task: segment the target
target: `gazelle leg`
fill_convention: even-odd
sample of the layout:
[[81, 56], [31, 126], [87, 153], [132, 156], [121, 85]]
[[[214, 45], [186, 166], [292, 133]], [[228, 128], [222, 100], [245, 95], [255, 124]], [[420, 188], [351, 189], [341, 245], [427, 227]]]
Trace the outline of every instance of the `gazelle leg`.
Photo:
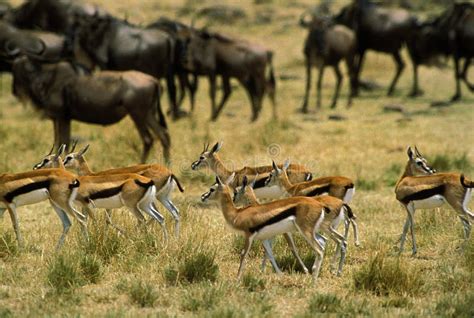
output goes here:
[[57, 251], [61, 248], [64, 243], [64, 241], [69, 230], [71, 226], [71, 222], [66, 212], [60, 208], [60, 207], [53, 203], [52, 205], [54, 209], [61, 221], [63, 226], [63, 231], [60, 237], [56, 246], [56, 251]]
[[16, 212], [16, 208], [14, 204], [11, 204], [7, 206], [15, 233], [17, 240], [18, 245], [20, 248], [23, 247], [23, 240], [20, 232], [19, 225], [18, 217]]
[[340, 254], [339, 265], [338, 264], [337, 276], [341, 276], [343, 266], [345, 261], [347, 247], [347, 243], [344, 237], [333, 228], [331, 226], [329, 230], [333, 240], [337, 243], [337, 250], [335, 254], [334, 255], [333, 261], [333, 265], [335, 268], [335, 263], [337, 259], [338, 254]]
[[350, 227], [351, 220], [347, 217], [345, 217], [344, 220], [344, 237], [346, 241], [348, 238], [349, 231]]
[[175, 233], [174, 231], [175, 237], [177, 237], [179, 236], [180, 226], [180, 220], [179, 213], [177, 209], [171, 201], [167, 198], [159, 198], [159, 200], [166, 209], [170, 212], [172, 216], [175, 221]]
[[125, 231], [114, 223], [113, 223], [111, 215], [111, 211], [110, 209], [106, 209], [105, 211], [106, 219], [106, 225], [109, 225], [120, 233], [120, 234], [125, 235]]
[[274, 257], [271, 244], [272, 240], [265, 240], [262, 242], [265, 252], [265, 254], [262, 263], [262, 272], [265, 268], [266, 258], [268, 258], [272, 266], [277, 274], [281, 274], [282, 272], [278, 266]]
[[464, 236], [465, 240], [468, 240], [470, 236], [471, 229], [471, 225], [468, 219], [461, 215], [459, 215], [459, 217], [463, 226], [464, 232]]
[[306, 274], [310, 272], [309, 271], [300, 257], [296, 246], [292, 236], [291, 233], [285, 233], [284, 236], [294, 256], [298, 261], [303, 270]]
[[[324, 252], [324, 246], [322, 246], [318, 239], [317, 235], [319, 234], [315, 233], [307, 233], [302, 231], [300, 227], [296, 224], [295, 223], [296, 228], [303, 236], [307, 242], [315, 252], [315, 260], [312, 267], [312, 275], [314, 282], [316, 282], [319, 275], [320, 268], [323, 260]], [[321, 239], [324, 237], [320, 236], [318, 237]]]
[[405, 207], [407, 210], [407, 216], [406, 221], [404, 225], [400, 240], [400, 247], [399, 251], [400, 255], [403, 251], [406, 238], [406, 237], [410, 223], [410, 218], [408, 209], [405, 205]]
[[245, 267], [245, 259], [247, 256], [250, 250], [254, 238], [254, 234], [250, 235], [246, 235], [245, 239], [245, 243], [244, 248], [241, 254], [240, 264], [239, 267], [238, 271], [237, 280], [240, 280]]
[[407, 207], [409, 219], [410, 219], [410, 230], [412, 238], [412, 255], [416, 255], [417, 251], [417, 247], [414, 230], [414, 217], [415, 209], [413, 203], [410, 203]]
[[[351, 219], [350, 222], [352, 225], [354, 234], [354, 238], [355, 242], [354, 243], [356, 247], [360, 246], [359, 235], [358, 227], [357, 222], [353, 219]], [[346, 240], [347, 242], [347, 239]]]

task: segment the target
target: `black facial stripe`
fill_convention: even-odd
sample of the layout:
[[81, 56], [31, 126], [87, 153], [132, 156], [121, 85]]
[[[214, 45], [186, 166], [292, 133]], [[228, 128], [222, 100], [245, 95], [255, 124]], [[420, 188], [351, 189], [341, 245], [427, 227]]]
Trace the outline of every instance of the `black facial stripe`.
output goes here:
[[124, 184], [120, 185], [120, 186], [103, 190], [101, 190], [97, 192], [92, 194], [87, 198], [86, 199], [87, 201], [99, 199], [103, 199], [111, 197], [116, 195], [120, 193], [122, 189], [123, 185]]
[[44, 181], [36, 182], [25, 185], [14, 190], [8, 193], [4, 196], [5, 200], [9, 203], [11, 203], [15, 197], [24, 194], [37, 190], [42, 189], [49, 189], [50, 184], [50, 180], [46, 180]]
[[412, 201], [414, 201], [426, 199], [435, 195], [444, 195], [445, 189], [445, 185], [441, 185], [436, 187], [429, 189], [422, 190], [412, 194], [406, 196], [400, 200], [400, 201], [406, 205], [407, 204]]
[[282, 212], [278, 214], [266, 221], [256, 226], [249, 229], [250, 233], [254, 233], [259, 231], [265, 227], [279, 222], [291, 216], [295, 216], [296, 214], [296, 207], [291, 207], [291, 208]]
[[324, 193], [328, 193], [330, 188], [330, 185], [324, 185], [326, 186], [319, 187], [310, 191], [311, 192], [306, 193], [305, 196], [310, 197], [311, 197], [323, 194]]

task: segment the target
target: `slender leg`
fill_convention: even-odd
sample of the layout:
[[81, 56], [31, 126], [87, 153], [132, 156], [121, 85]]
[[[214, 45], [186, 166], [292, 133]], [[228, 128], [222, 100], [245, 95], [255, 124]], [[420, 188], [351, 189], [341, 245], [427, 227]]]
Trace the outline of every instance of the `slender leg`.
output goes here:
[[423, 91], [419, 89], [418, 82], [418, 66], [419, 66], [417, 62], [413, 61], [413, 85], [412, 90], [409, 95], [411, 97], [415, 97], [423, 95]]
[[460, 58], [456, 54], [453, 55], [454, 61], [454, 65], [455, 65], [454, 69], [455, 73], [456, 89], [455, 94], [451, 99], [452, 102], [457, 101], [461, 98], [460, 76], [459, 63]]
[[464, 237], [467, 241], [469, 239], [471, 231], [471, 225], [468, 219], [461, 215], [459, 215], [459, 217], [463, 226], [464, 232]]
[[195, 107], [195, 97], [198, 86], [198, 76], [194, 74], [193, 75], [193, 79], [191, 82], [187, 77], [188, 82], [188, 86], [190, 91], [190, 98], [191, 108], [191, 112], [193, 112]]
[[401, 74], [405, 66], [405, 65], [398, 51], [396, 51], [393, 55], [394, 61], [395, 59], [396, 67], [397, 67], [395, 75], [390, 86], [387, 94], [388, 96], [392, 96], [394, 92], [396, 85]]
[[222, 99], [215, 112], [211, 120], [216, 121], [224, 106], [230, 96], [232, 91], [231, 88], [230, 80], [227, 76], [222, 76], [223, 92], [223, 94]]
[[217, 109], [216, 104], [216, 76], [215, 74], [211, 74], [210, 76], [209, 74], [209, 91], [211, 102], [211, 120], [213, 120], [216, 116]]
[[341, 84], [342, 84], [342, 74], [339, 67], [339, 66], [338, 62], [334, 67], [333, 66], [336, 78], [336, 86], [334, 95], [332, 103], [331, 108], [335, 108], [337, 104], [337, 101], [339, 97]]
[[116, 230], [121, 234], [124, 235], [125, 233], [125, 231], [115, 224], [113, 223], [111, 215], [111, 210], [107, 209], [105, 210], [106, 220], [106, 225], [109, 225]]
[[265, 256], [262, 263], [262, 270], [264, 270], [265, 261], [267, 256], [274, 269], [277, 274], [281, 274], [282, 272], [278, 266], [275, 259], [272, 251], [271, 240], [264, 240], [262, 243], [263, 246], [265, 251]]
[[409, 215], [410, 213], [407, 206], [404, 207], [407, 209], [407, 216], [406, 221], [404, 225], [402, 235], [401, 233], [400, 245], [400, 249], [399, 253], [401, 254], [403, 251], [407, 233], [410, 225], [410, 217]]
[[415, 209], [413, 203], [410, 203], [407, 207], [409, 217], [410, 221], [410, 230], [412, 238], [412, 255], [416, 255], [417, 251], [417, 246], [415, 238], [414, 227], [414, 217]]
[[334, 254], [333, 265], [335, 268], [335, 263], [337, 259], [337, 255], [340, 254], [339, 265], [338, 264], [337, 276], [341, 276], [343, 266], [345, 261], [347, 247], [347, 243], [342, 235], [335, 230], [334, 228], [330, 227], [329, 229], [331, 237], [336, 243], [337, 245], [337, 251], [341, 251], [339, 252], [341, 253], [337, 252]]
[[310, 90], [311, 82], [311, 64], [308, 58], [306, 58], [306, 81], [305, 92], [302, 106], [301, 110], [303, 113], [307, 113], [308, 111], [308, 102]]
[[[163, 237], [165, 244], [168, 240], [168, 235], [164, 220], [163, 216], [161, 215], [153, 202], [150, 206], [151, 213], [152, 212], [155, 216], [155, 218], [159, 223], [161, 225], [163, 233]], [[160, 218], [163, 221], [158, 221]]]
[[310, 272], [309, 271], [300, 257], [296, 246], [292, 236], [291, 233], [285, 233], [284, 236], [294, 256], [298, 261], [303, 270], [306, 274]]
[[357, 64], [355, 68], [355, 80], [354, 78], [355, 86], [355, 95], [353, 96], [358, 96], [359, 94], [360, 81], [360, 77], [364, 60], [365, 54], [365, 50], [361, 50], [358, 55], [357, 62]]
[[69, 230], [71, 226], [71, 222], [68, 216], [65, 211], [60, 208], [60, 207], [53, 203], [52, 205], [54, 209], [61, 221], [63, 226], [63, 231], [60, 237], [56, 246], [56, 251], [57, 251], [61, 248], [64, 243], [64, 241]]
[[[355, 242], [354, 243], [356, 247], [360, 246], [359, 235], [358, 226], [355, 220], [353, 219], [350, 220], [350, 221], [353, 227], [354, 237]], [[347, 239], [346, 240], [347, 242]]]
[[347, 242], [350, 226], [351, 220], [346, 216], [344, 220], [344, 238]]
[[319, 109], [321, 108], [321, 94], [322, 82], [324, 71], [325, 66], [323, 63], [318, 70], [317, 89], [317, 99], [316, 108]]
[[144, 122], [143, 122], [138, 118], [134, 118], [135, 116], [131, 115], [133, 116], [131, 116], [136, 128], [138, 131], [143, 143], [143, 150], [141, 160], [142, 163], [146, 162], [147, 157], [148, 159], [149, 153], [153, 144], [153, 137], [150, 132], [146, 126]]
[[352, 105], [352, 100], [355, 95], [356, 95], [355, 91], [357, 85], [355, 75], [355, 57], [356, 56], [352, 55], [351, 56], [346, 58], [346, 65], [348, 70], [349, 84], [349, 92], [348, 97], [347, 108], [350, 108]]
[[461, 76], [463, 80], [469, 89], [470, 91], [474, 91], [474, 84], [472, 84], [468, 81], [467, 77], [468, 69], [471, 63], [471, 58], [466, 58], [465, 61], [464, 66], [462, 71]]
[[159, 198], [159, 200], [163, 205], [171, 214], [173, 218], [175, 221], [175, 237], [179, 237], [180, 225], [180, 219], [179, 212], [172, 202], [167, 198]]
[[[296, 224], [295, 224], [298, 232], [301, 233], [307, 242], [315, 252], [315, 260], [312, 267], [312, 274], [314, 282], [316, 283], [319, 273], [324, 254], [324, 246], [319, 242], [317, 235], [317, 231], [313, 231], [316, 233], [306, 232], [302, 231], [300, 227]], [[322, 240], [322, 236], [318, 237]]]
[[16, 206], [13, 204], [9, 204], [7, 207], [7, 208], [9, 212], [12, 223], [15, 233], [17, 240], [18, 245], [21, 249], [23, 246], [23, 240], [20, 231], [19, 226], [18, 215], [17, 217]]
[[238, 271], [237, 280], [240, 280], [245, 267], [245, 259], [247, 256], [250, 250], [254, 238], [254, 234], [249, 235], [247, 234], [246, 233], [245, 241], [245, 245], [241, 255], [240, 263]]

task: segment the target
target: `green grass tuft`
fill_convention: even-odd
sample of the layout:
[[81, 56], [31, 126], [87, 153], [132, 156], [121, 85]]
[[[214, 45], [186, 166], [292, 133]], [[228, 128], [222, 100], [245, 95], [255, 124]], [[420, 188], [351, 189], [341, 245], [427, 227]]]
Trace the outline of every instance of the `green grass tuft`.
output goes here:
[[7, 232], [0, 237], [0, 259], [5, 260], [15, 256], [18, 254], [18, 245], [16, 239], [14, 235], [8, 232]]
[[242, 282], [243, 286], [250, 292], [262, 291], [265, 290], [265, 280], [260, 278], [255, 277], [255, 276], [250, 273], [244, 275]]
[[82, 275], [87, 282], [95, 284], [99, 282], [103, 274], [102, 266], [102, 262], [94, 256], [84, 255], [81, 260], [80, 263], [80, 267]]
[[49, 284], [58, 294], [67, 293], [73, 291], [76, 287], [81, 286], [84, 282], [83, 278], [77, 265], [76, 259], [71, 256], [60, 255], [56, 257], [49, 263], [48, 268], [47, 280]]
[[165, 280], [171, 285], [175, 285], [180, 282], [183, 283], [214, 282], [216, 281], [219, 275], [219, 268], [215, 261], [215, 252], [201, 251], [200, 252], [187, 254], [179, 263], [165, 268], [164, 275]]
[[136, 281], [128, 286], [128, 294], [132, 302], [139, 305], [141, 307], [153, 307], [155, 303], [158, 298], [158, 294], [154, 287], [150, 284], [145, 282], [140, 281]]

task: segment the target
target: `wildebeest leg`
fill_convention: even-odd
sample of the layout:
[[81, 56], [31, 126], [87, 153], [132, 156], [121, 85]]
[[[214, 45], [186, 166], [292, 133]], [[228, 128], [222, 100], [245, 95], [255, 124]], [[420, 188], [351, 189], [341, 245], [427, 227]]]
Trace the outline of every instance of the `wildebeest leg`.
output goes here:
[[174, 76], [174, 72], [172, 71], [168, 71], [168, 73], [166, 77], [167, 85], [168, 96], [170, 105], [170, 108], [173, 120], [175, 120], [179, 118], [181, 114], [177, 103], [176, 96], [176, 88]]
[[254, 77], [250, 77], [247, 81], [243, 83], [246, 90], [248, 96], [251, 102], [252, 114], [251, 121], [253, 122], [257, 120], [259, 112], [257, 86], [257, 82], [255, 78]]
[[153, 137], [148, 128], [148, 126], [145, 122], [145, 120], [143, 120], [135, 115], [132, 114], [131, 117], [134, 123], [136, 128], [138, 131], [143, 143], [143, 151], [141, 159], [141, 163], [145, 163], [148, 156], [151, 148], [153, 144]]
[[55, 139], [55, 147], [58, 149], [63, 144], [69, 145], [70, 141], [70, 136], [71, 132], [70, 121], [69, 119], [54, 119]]
[[348, 108], [352, 106], [352, 99], [355, 95], [355, 91], [357, 83], [356, 84], [355, 73], [355, 56], [353, 55], [345, 59], [348, 71], [348, 75], [350, 80], [350, 87], [347, 106]]
[[474, 91], [474, 84], [469, 83], [468, 79], [467, 78], [467, 72], [471, 62], [471, 58], [466, 58], [465, 61], [462, 73], [461, 72], [461, 77], [469, 89], [470, 91]]
[[337, 104], [338, 96], [339, 98], [340, 89], [342, 81], [342, 75], [339, 67], [339, 63], [337, 63], [333, 66], [336, 77], [337, 83], [336, 81], [336, 86], [334, 95], [332, 103], [331, 108], [335, 108]]
[[198, 76], [195, 74], [192, 75], [193, 79], [192, 81], [189, 81], [189, 77], [188, 76], [186, 77], [187, 83], [188, 88], [189, 86], [190, 94], [191, 112], [193, 112], [195, 107], [195, 96], [198, 86]]
[[311, 64], [308, 58], [306, 60], [306, 82], [304, 98], [301, 110], [303, 113], [307, 113], [308, 111], [307, 107], [308, 103], [309, 96], [311, 83]]
[[177, 103], [178, 107], [181, 107], [182, 104], [186, 94], [186, 90], [188, 86], [187, 83], [187, 75], [184, 71], [180, 71], [178, 75], [179, 88], [179, 95], [177, 98]]
[[461, 98], [461, 94], [460, 79], [459, 62], [460, 58], [455, 53], [454, 56], [454, 60], [455, 68], [454, 66], [455, 76], [456, 86], [456, 90], [455, 94], [451, 99], [452, 102], [457, 101]]
[[231, 92], [230, 78], [226, 76], [222, 76], [223, 92], [222, 100], [221, 101], [216, 110], [214, 115], [213, 116], [212, 121], [218, 120], [217, 119], [225, 104], [230, 96], [232, 91]]
[[399, 51], [395, 51], [397, 52], [394, 52], [393, 57], [396, 63], [396, 68], [397, 66], [396, 72], [391, 84], [387, 93], [388, 96], [392, 96], [397, 83], [400, 76], [405, 66], [405, 64], [402, 59], [400, 55]]
[[322, 81], [324, 72], [325, 64], [323, 64], [319, 67], [318, 71], [317, 88], [317, 97], [316, 106], [319, 110], [321, 107], [321, 95]]
[[365, 50], [363, 50], [359, 52], [356, 65], [355, 68], [355, 95], [353, 96], [357, 96], [359, 95], [360, 77], [361, 72], [363, 63], [364, 61], [365, 54]]
[[212, 121], [214, 117], [215, 119], [216, 109], [216, 76], [215, 74], [211, 74], [210, 76], [209, 74], [209, 91], [211, 102], [211, 119]]
[[419, 89], [418, 84], [418, 66], [419, 66], [417, 62], [413, 61], [413, 85], [412, 90], [409, 95], [411, 97], [421, 96], [423, 93], [423, 91]]

